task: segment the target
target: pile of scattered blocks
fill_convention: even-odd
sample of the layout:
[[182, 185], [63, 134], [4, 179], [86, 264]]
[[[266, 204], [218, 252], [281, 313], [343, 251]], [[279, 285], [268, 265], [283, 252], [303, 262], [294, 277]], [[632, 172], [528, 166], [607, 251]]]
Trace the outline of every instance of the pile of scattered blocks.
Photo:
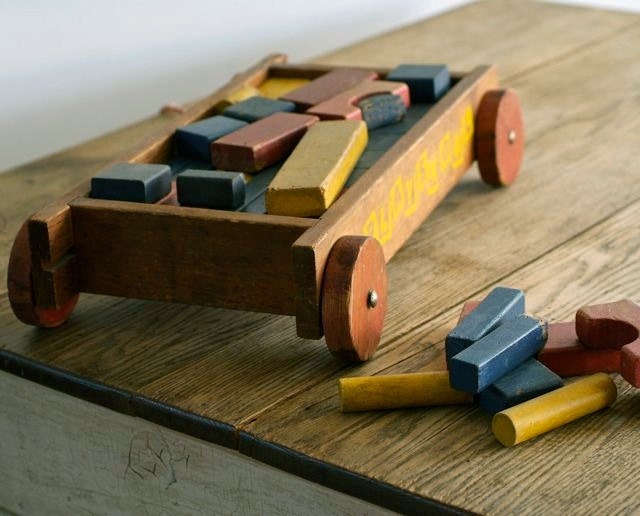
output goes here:
[[[359, 378], [342, 378], [339, 383], [342, 411], [367, 410], [466, 403], [474, 403], [493, 415], [492, 429], [495, 436], [504, 446], [512, 446], [612, 404], [617, 396], [616, 386], [607, 373], [618, 372], [633, 386], [640, 387], [640, 306], [628, 300], [584, 307], [577, 312], [575, 322], [550, 324], [525, 314], [524, 292], [517, 289], [497, 287], [483, 301], [469, 301], [464, 305], [457, 326], [446, 336], [445, 345], [447, 371]], [[561, 377], [590, 375], [565, 385]]]
[[[344, 188], [349, 186], [384, 153], [385, 127], [403, 121], [412, 102], [428, 107], [444, 95], [450, 87], [450, 73], [445, 65], [400, 65], [382, 78], [374, 71], [351, 68], [338, 68], [310, 81], [296, 78], [267, 78], [260, 89], [250, 88], [235, 94], [218, 114], [178, 128], [173, 137], [174, 156], [168, 164], [119, 163], [101, 172], [92, 179], [91, 197], [111, 200], [151, 203], [178, 203], [183, 206], [228, 210], [253, 211], [278, 215], [305, 217], [319, 217], [337, 199]], [[371, 131], [379, 135], [373, 145], [368, 145]], [[386, 140], [394, 141], [400, 136], [391, 134]]]

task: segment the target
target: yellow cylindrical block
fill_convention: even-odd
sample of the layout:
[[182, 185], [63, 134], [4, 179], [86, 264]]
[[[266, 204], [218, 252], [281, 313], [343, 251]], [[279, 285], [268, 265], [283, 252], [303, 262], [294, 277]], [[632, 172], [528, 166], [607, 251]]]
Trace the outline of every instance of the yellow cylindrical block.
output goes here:
[[415, 373], [364, 377], [355, 377], [343, 378], [339, 380], [339, 391], [342, 412], [346, 412], [443, 405], [470, 403], [474, 400], [471, 394], [455, 390], [449, 385], [449, 375], [448, 371]]
[[512, 446], [547, 432], [579, 418], [611, 405], [617, 397], [617, 389], [612, 379], [606, 373], [597, 373], [574, 382], [563, 387], [495, 414], [492, 423], [492, 430], [496, 438], [505, 446]]

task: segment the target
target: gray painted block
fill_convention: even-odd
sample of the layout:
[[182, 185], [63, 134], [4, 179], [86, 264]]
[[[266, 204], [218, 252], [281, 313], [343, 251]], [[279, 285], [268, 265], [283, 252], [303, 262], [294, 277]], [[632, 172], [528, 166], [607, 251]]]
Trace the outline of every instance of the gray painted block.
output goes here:
[[170, 193], [171, 189], [171, 170], [168, 165], [154, 164], [118, 163], [102, 171], [91, 179], [91, 192], [90, 196], [94, 198], [125, 201], [147, 203], [155, 203]]
[[176, 181], [178, 200], [181, 206], [200, 207], [228, 210], [235, 210], [245, 202], [245, 182], [242, 173], [213, 170], [186, 170], [178, 175]]
[[382, 127], [397, 123], [405, 117], [407, 109], [401, 97], [397, 95], [386, 94], [376, 95], [363, 99], [358, 105], [362, 113], [362, 119], [366, 124], [369, 131]]
[[174, 140], [178, 154], [182, 156], [205, 162], [211, 163], [211, 156], [210, 149], [211, 143], [219, 138], [248, 125], [246, 122], [220, 115], [207, 118], [177, 129], [174, 134]]
[[386, 80], [393, 81], [404, 82], [409, 86], [411, 99], [412, 102], [436, 102], [450, 88], [450, 75], [447, 65], [406, 64], [402, 64], [397, 67], [387, 75]]
[[248, 122], [253, 122], [279, 112], [295, 112], [295, 104], [289, 101], [277, 100], [259, 96], [254, 96], [230, 106], [223, 111], [223, 115]]
[[563, 382], [560, 377], [535, 359], [531, 358], [498, 380], [486, 389], [477, 395], [476, 400], [481, 408], [493, 414], [541, 395], [545, 393], [563, 386]]

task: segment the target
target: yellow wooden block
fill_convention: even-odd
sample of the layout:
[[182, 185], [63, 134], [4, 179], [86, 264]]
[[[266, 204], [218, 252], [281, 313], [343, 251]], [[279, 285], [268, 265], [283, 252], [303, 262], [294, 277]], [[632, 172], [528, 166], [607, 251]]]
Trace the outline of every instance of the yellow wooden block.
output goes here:
[[596, 411], [613, 404], [617, 396], [617, 389], [612, 379], [606, 373], [599, 373], [584, 378], [558, 389], [498, 413], [494, 417], [492, 423], [492, 429], [496, 438], [505, 446], [511, 446], [535, 437]]
[[214, 110], [216, 113], [220, 113], [228, 107], [236, 103], [261, 94], [260, 90], [248, 84], [244, 84], [234, 90], [222, 100], [218, 101], [214, 106]]
[[266, 203], [267, 213], [272, 214], [304, 217], [321, 215], [336, 199], [367, 144], [368, 138], [366, 125], [363, 121], [349, 120], [318, 122], [309, 129], [269, 186], [266, 193]]
[[260, 94], [268, 98], [277, 99], [289, 92], [302, 86], [308, 83], [309, 79], [299, 78], [286, 78], [275, 77], [271, 78], [267, 78], [259, 87]]
[[339, 391], [342, 412], [346, 412], [414, 407], [422, 407], [470, 403], [474, 400], [471, 394], [453, 389], [449, 383], [449, 371], [415, 373], [364, 377], [357, 377], [343, 378], [339, 380]]

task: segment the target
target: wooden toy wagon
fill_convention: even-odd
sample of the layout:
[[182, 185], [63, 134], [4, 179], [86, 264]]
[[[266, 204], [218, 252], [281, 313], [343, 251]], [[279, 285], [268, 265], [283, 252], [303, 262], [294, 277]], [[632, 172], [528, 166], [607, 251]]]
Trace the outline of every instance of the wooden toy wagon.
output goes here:
[[[366, 360], [373, 355], [381, 336], [387, 301], [386, 264], [477, 159], [483, 180], [495, 186], [508, 184], [516, 178], [522, 155], [524, 138], [519, 101], [513, 92], [498, 89], [498, 78], [494, 67], [480, 66], [468, 73], [451, 73], [451, 88], [435, 105], [427, 106], [404, 125], [408, 127], [320, 217], [308, 218], [177, 206], [174, 194], [153, 205], [91, 198], [88, 181], [28, 218], [18, 234], [11, 253], [8, 276], [9, 297], [15, 315], [25, 323], [45, 327], [56, 327], [68, 319], [77, 302], [79, 292], [177, 302], [295, 316], [298, 336], [318, 340], [324, 335], [330, 352], [350, 360]], [[278, 55], [267, 58], [205, 99], [173, 117], [170, 127], [141, 145], [137, 152], [120, 160], [132, 163], [168, 163], [172, 153], [173, 130], [216, 113], [232, 101], [259, 90], [272, 78], [314, 79], [335, 68], [323, 66], [286, 64], [286, 56]], [[383, 79], [388, 70], [375, 70]]]

